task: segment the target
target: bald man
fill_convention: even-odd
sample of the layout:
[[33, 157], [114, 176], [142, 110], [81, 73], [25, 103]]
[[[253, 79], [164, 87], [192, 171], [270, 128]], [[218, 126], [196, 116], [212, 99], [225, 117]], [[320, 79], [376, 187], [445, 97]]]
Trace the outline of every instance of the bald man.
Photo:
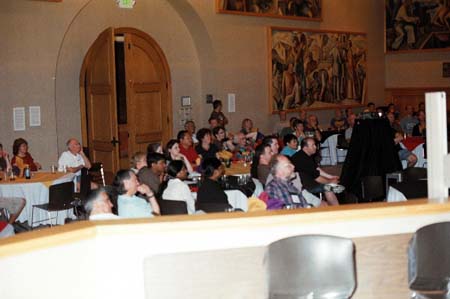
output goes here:
[[63, 171], [65, 166], [68, 172], [76, 173], [76, 177], [81, 175], [81, 169], [84, 167], [89, 169], [91, 167], [91, 163], [82, 150], [81, 144], [78, 140], [74, 138], [70, 138], [66, 143], [68, 150], [62, 153], [58, 161], [58, 170]]

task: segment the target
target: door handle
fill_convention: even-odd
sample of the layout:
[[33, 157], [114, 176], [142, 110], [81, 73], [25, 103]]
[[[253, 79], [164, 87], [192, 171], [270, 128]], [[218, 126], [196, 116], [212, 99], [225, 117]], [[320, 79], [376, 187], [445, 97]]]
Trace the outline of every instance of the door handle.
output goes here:
[[115, 145], [120, 143], [119, 142], [114, 136], [112, 140], [111, 139], [111, 143], [113, 146], [117, 146]]

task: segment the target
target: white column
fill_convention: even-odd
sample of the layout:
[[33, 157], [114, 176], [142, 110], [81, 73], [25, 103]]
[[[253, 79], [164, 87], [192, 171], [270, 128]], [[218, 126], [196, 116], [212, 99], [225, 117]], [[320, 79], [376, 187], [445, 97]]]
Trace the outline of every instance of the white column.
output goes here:
[[433, 93], [426, 93], [426, 127], [427, 137], [426, 141], [427, 147], [428, 188], [428, 197], [430, 202], [444, 202], [448, 200], [448, 186], [446, 182], [445, 172], [449, 165], [444, 165], [447, 161], [448, 152], [447, 147], [447, 129], [446, 106], [446, 96], [444, 92], [435, 92]]

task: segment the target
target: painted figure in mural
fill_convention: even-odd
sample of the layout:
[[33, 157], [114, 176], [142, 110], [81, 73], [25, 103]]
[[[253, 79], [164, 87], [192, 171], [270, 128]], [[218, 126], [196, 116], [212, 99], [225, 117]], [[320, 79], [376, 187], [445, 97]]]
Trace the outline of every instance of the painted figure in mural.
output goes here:
[[296, 102], [296, 104], [301, 105], [305, 101], [306, 93], [306, 81], [304, 63], [304, 59], [306, 54], [307, 46], [307, 40], [305, 34], [300, 34], [300, 39], [296, 35], [293, 41], [294, 43], [294, 49], [296, 54], [295, 59], [295, 72], [296, 80], [298, 84], [300, 89], [300, 93], [299, 97]]
[[413, 49], [416, 41], [415, 32], [416, 26], [419, 21], [419, 18], [414, 16], [412, 10], [412, 0], [404, 0], [397, 13], [395, 19], [395, 27], [396, 37], [391, 47], [396, 50], [403, 44], [405, 35], [406, 35], [408, 48]]
[[336, 37], [336, 44], [331, 50], [329, 55], [330, 55], [331, 62], [332, 86], [332, 92], [333, 102], [340, 102], [341, 88], [342, 66], [343, 60], [342, 58], [339, 44], [340, 44], [338, 37]]

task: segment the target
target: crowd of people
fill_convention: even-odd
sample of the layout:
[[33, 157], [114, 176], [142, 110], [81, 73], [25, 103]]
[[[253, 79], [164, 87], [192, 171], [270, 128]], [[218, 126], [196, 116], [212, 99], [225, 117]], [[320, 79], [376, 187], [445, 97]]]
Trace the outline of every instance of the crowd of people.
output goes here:
[[[337, 197], [326, 185], [339, 183], [339, 177], [328, 173], [321, 168], [318, 145], [322, 142], [323, 132], [316, 115], [300, 111], [298, 117], [291, 117], [288, 126], [280, 130], [279, 134], [266, 136], [253, 126], [252, 120], [247, 118], [243, 120], [241, 130], [234, 135], [226, 130], [228, 120], [222, 111], [222, 102], [214, 101], [211, 115], [208, 121], [209, 126], [196, 130], [194, 121], [186, 121], [184, 129], [177, 133], [177, 138], [169, 141], [165, 146], [150, 144], [146, 152], [138, 152], [133, 155], [130, 168], [118, 171], [110, 188], [100, 188], [94, 183], [90, 186], [94, 190], [85, 204], [85, 209], [90, 215], [90, 219], [139, 218], [160, 215], [159, 201], [164, 200], [185, 201], [188, 214], [194, 214], [206, 209], [209, 204], [217, 204], [229, 209], [227, 196], [220, 181], [225, 173], [225, 164], [238, 161], [251, 163], [250, 176], [263, 187], [263, 192], [254, 193], [263, 204], [257, 206], [269, 209], [294, 208], [304, 208], [339, 204]], [[409, 104], [406, 108], [405, 116], [401, 119], [393, 104], [383, 108], [375, 108], [374, 103], [369, 103], [363, 113], [374, 113], [389, 120], [392, 130], [392, 138], [397, 146], [399, 158], [407, 161], [408, 166], [414, 166], [418, 158], [400, 144], [405, 136], [426, 136], [426, 127], [424, 107], [422, 102], [417, 112]], [[30, 155], [27, 141], [20, 138], [14, 141], [11, 159], [0, 143], [0, 169], [22, 175], [24, 167], [36, 172], [42, 166]], [[78, 140], [71, 137], [67, 142], [67, 150], [61, 154], [58, 163], [59, 170], [73, 173], [79, 178], [82, 168], [90, 169], [91, 163]], [[340, 131], [348, 141], [351, 137], [357, 116], [350, 107], [343, 111], [335, 109], [335, 115], [330, 121], [328, 129]], [[11, 211], [10, 223], [14, 222], [25, 205], [25, 198], [0, 198], [0, 207]], [[202, 180], [195, 197], [187, 183], [188, 175], [202, 174]]]

